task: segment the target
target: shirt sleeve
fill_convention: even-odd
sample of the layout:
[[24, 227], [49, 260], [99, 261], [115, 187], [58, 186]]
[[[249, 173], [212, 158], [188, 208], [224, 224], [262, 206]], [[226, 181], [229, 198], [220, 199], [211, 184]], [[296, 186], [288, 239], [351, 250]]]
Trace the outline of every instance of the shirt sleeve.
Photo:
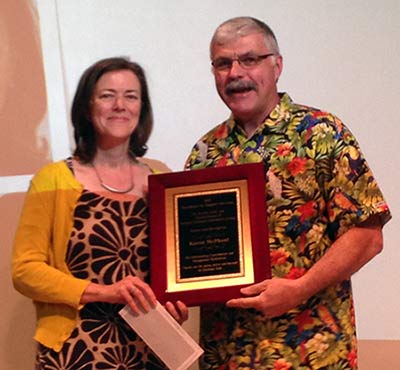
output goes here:
[[328, 216], [330, 223], [330, 236], [334, 238], [342, 234], [351, 227], [364, 221], [373, 215], [380, 214], [383, 224], [387, 222], [391, 217], [388, 206], [368, 164], [361, 151], [358, 143], [353, 135], [343, 124], [339, 119], [335, 118], [336, 135], [331, 157], [331, 170], [332, 176], [326, 185], [325, 193], [327, 197], [327, 204]]

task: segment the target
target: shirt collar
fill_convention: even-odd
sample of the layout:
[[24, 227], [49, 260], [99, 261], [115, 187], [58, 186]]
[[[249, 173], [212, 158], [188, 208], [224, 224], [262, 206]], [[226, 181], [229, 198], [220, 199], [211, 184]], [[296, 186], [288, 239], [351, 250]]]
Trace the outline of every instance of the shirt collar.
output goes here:
[[[285, 122], [290, 115], [290, 111], [293, 104], [293, 101], [287, 93], [279, 93], [280, 98], [279, 102], [268, 116], [256, 131], [255, 134], [259, 133], [262, 130], [266, 127], [271, 128], [280, 126], [280, 123]], [[234, 134], [246, 136], [244, 129], [235, 121], [232, 113], [226, 122], [228, 129], [229, 134]]]

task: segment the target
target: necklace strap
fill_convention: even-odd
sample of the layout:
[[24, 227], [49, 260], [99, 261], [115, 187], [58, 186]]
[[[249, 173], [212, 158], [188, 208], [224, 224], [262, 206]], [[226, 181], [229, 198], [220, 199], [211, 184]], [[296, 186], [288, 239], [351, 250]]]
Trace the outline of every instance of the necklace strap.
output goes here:
[[96, 167], [93, 162], [91, 164], [93, 168], [97, 178], [100, 184], [104, 189], [113, 193], [122, 194], [128, 193], [133, 190], [134, 186], [134, 183], [132, 174], [132, 170], [130, 168], [130, 184], [127, 189], [117, 189], [108, 185], [104, 183]]

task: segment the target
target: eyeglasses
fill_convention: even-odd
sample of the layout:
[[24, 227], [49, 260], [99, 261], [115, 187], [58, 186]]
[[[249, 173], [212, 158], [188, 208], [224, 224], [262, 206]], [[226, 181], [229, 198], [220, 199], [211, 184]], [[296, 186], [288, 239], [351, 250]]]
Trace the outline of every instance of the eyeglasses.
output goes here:
[[269, 54], [259, 55], [247, 54], [239, 56], [233, 59], [220, 57], [214, 60], [211, 63], [215, 70], [220, 71], [226, 71], [231, 69], [234, 61], [238, 62], [240, 66], [246, 69], [249, 69], [258, 65], [264, 60], [271, 56], [275, 55], [275, 53], [267, 53]]

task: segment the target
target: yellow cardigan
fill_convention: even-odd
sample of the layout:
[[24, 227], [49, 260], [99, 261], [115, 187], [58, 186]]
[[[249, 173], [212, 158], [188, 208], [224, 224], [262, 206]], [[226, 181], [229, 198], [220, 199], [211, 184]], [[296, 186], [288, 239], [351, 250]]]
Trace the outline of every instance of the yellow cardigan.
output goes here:
[[32, 180], [26, 197], [15, 238], [12, 261], [12, 276], [15, 289], [35, 302], [37, 314], [37, 324], [34, 338], [40, 343], [59, 352], [65, 340], [69, 338], [75, 325], [80, 304], [80, 298], [90, 281], [78, 279], [72, 276], [65, 262], [66, 252], [73, 225], [73, 213], [78, 199], [82, 193], [83, 187], [75, 178], [65, 163], [62, 161], [45, 166], [37, 173]]
[[[37, 321], [34, 339], [49, 348], [60, 351], [64, 342], [70, 337], [78, 316], [80, 298], [90, 281], [76, 278], [71, 274], [65, 262], [67, 247], [73, 225], [73, 213], [78, 200], [83, 190], [83, 186], [75, 178], [63, 160], [46, 166], [39, 171], [32, 179], [25, 201], [15, 238], [12, 261], [12, 277], [15, 289], [35, 302], [37, 314]], [[161, 165], [161, 169], [154, 172], [169, 171], [162, 162], [140, 158], [141, 162]]]

